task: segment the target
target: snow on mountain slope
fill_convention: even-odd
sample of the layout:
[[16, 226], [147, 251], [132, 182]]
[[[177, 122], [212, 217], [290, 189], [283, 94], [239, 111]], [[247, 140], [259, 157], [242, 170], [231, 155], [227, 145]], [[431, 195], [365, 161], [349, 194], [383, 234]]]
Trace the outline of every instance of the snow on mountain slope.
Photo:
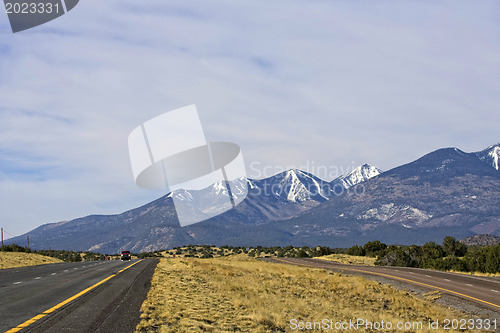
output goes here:
[[326, 183], [318, 178], [310, 174], [297, 169], [292, 169], [283, 173], [276, 175], [271, 189], [271, 193], [276, 196], [294, 203], [312, 200], [318, 201], [320, 202], [328, 200], [329, 196], [328, 189], [325, 188]]
[[[233, 198], [237, 201], [245, 195], [247, 190], [250, 197], [260, 196], [282, 200], [292, 203], [301, 203], [309, 201], [322, 202], [326, 201], [331, 197], [334, 192], [332, 185], [339, 184], [346, 189], [380, 174], [381, 170], [368, 164], [364, 164], [356, 168], [348, 174], [338, 178], [331, 183], [326, 182], [315, 176], [306, 172], [296, 169], [289, 170], [264, 179], [256, 180], [242, 177], [230, 182], [231, 184]], [[199, 206], [196, 202], [207, 202], [212, 201], [214, 205], [220, 204], [222, 196], [227, 198], [228, 194], [226, 184], [220, 181], [202, 190], [191, 191], [183, 190], [176, 190], [168, 195], [184, 201], [191, 201], [194, 207]]]
[[500, 143], [491, 146], [482, 151], [476, 153], [476, 154], [479, 158], [479, 159], [483, 161], [497, 170], [500, 170], [499, 164], [500, 152]]
[[339, 184], [346, 189], [367, 180], [376, 176], [382, 173], [381, 170], [369, 164], [364, 164], [352, 170], [353, 171], [346, 175], [341, 176], [332, 181], [331, 184], [335, 185]]
[[415, 224], [417, 226], [433, 217], [434, 216], [422, 210], [408, 205], [400, 205], [393, 203], [387, 203], [375, 208], [371, 208], [358, 217], [358, 219], [374, 219], [382, 222], [393, 223], [398, 223], [407, 228], [412, 228]]
[[[291, 170], [260, 180], [242, 178], [232, 181], [231, 192], [238, 198], [244, 196], [244, 188], [248, 188], [248, 196], [236, 207], [206, 221], [180, 228], [173, 197], [189, 203], [188, 208], [201, 217], [214, 211], [202, 211], [196, 197], [201, 196], [204, 203], [210, 203], [209, 209], [217, 209], [218, 198], [227, 192], [227, 187], [220, 183], [199, 191], [179, 190], [139, 207], [114, 215], [93, 215], [62, 222], [43, 225], [29, 232], [30, 246], [34, 249], [96, 250], [102, 253], [117, 253], [124, 248], [137, 252], [151, 251], [189, 244], [287, 246], [291, 244], [314, 246], [346, 247], [374, 240], [395, 244], [423, 244], [429, 241], [441, 242], [446, 235], [459, 239], [475, 234], [490, 234], [500, 236], [500, 167], [498, 162], [500, 143], [480, 152], [466, 153], [454, 148], [439, 149], [416, 160], [378, 175], [381, 171], [366, 164], [335, 180], [339, 188], [344, 188], [369, 179], [362, 192], [336, 196], [328, 201], [329, 194], [325, 189], [332, 188], [331, 184], [300, 170]], [[27, 234], [9, 239], [9, 243], [25, 244]]]

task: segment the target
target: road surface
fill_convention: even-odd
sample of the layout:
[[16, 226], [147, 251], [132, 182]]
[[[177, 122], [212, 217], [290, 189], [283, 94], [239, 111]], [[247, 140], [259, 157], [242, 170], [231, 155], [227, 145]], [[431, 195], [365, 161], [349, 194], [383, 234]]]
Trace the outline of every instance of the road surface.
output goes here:
[[325, 260], [305, 258], [270, 258], [264, 260], [268, 261], [284, 263], [351, 273], [369, 274], [416, 285], [436, 290], [459, 297], [500, 313], [500, 279], [496, 278], [473, 276], [455, 273], [413, 268], [385, 266], [365, 266], [347, 265]]
[[138, 260], [134, 261], [103, 261], [51, 264], [11, 269], [0, 270], [0, 332], [109, 332], [117, 329], [121, 332], [133, 331], [139, 319], [139, 309], [147, 293], [157, 260]]

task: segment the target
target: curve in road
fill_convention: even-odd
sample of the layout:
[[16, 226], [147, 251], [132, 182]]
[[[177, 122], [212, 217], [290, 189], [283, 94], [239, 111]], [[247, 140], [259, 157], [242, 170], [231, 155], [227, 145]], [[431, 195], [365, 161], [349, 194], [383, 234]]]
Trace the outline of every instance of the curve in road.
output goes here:
[[387, 278], [421, 286], [451, 294], [476, 303], [500, 313], [500, 280], [495, 278], [472, 276], [462, 274], [431, 270], [414, 268], [387, 266], [362, 266], [342, 264], [335, 262], [318, 259], [300, 258], [270, 258], [265, 261], [271, 261], [323, 269], [345, 272], [350, 272], [375, 275]]

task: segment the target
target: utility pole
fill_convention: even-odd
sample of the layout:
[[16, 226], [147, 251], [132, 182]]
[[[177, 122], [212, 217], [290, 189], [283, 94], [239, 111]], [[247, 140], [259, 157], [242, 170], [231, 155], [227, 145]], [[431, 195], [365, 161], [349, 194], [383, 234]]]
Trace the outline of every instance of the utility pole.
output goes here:
[[3, 228], [1, 228], [1, 245], [3, 248]]
[[27, 237], [27, 248], [29, 251], [29, 234]]

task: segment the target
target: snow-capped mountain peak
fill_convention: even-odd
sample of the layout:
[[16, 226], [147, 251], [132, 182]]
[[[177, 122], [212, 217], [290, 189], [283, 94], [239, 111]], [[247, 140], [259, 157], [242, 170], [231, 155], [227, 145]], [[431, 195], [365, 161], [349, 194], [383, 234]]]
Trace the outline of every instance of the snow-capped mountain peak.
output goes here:
[[310, 197], [310, 193], [305, 184], [300, 181], [299, 176], [299, 171], [294, 169], [287, 171], [283, 179], [280, 183], [281, 186], [278, 191], [275, 192], [277, 195], [282, 197], [286, 195], [287, 200], [292, 202], [307, 201]]
[[479, 158], [480, 159], [497, 170], [500, 170], [499, 162], [500, 156], [500, 143], [493, 145], [480, 152], [476, 153], [476, 154]]
[[216, 195], [216, 196], [221, 194], [226, 195], [227, 195], [227, 187], [225, 182], [223, 181], [218, 181], [212, 185], [211, 195]]
[[275, 176], [279, 182], [279, 186], [276, 186], [272, 193], [276, 196], [294, 203], [312, 200], [319, 201], [327, 201], [330, 194], [325, 192], [325, 182], [318, 178], [306, 172], [296, 169], [292, 169]]
[[364, 164], [354, 169], [348, 176], [355, 175], [361, 175], [365, 181], [366, 180], [372, 178], [382, 173], [383, 172], [379, 169], [369, 164]]
[[339, 177], [332, 182], [336, 184], [338, 183], [342, 185], [346, 189], [376, 176], [382, 173], [381, 170], [369, 164], [363, 164], [347, 174]]
[[[339, 184], [346, 189], [359, 183], [367, 180], [380, 174], [381, 170], [368, 164], [363, 164], [353, 170], [349, 173], [336, 179], [330, 184], [313, 175], [298, 169], [292, 169], [270, 177], [265, 179], [257, 180], [242, 177], [230, 182], [232, 195], [236, 199], [249, 192], [249, 195], [262, 195], [266, 197], [273, 197], [280, 200], [285, 200], [292, 203], [301, 203], [309, 201], [323, 202], [329, 200], [333, 193], [331, 184], [335, 185]], [[223, 197], [227, 197], [228, 193], [226, 183], [222, 181], [213, 184], [206, 189], [197, 191], [177, 190], [169, 194], [168, 197], [174, 197], [180, 200], [188, 200], [192, 201], [197, 200], [210, 200], [216, 203]]]
[[190, 191], [183, 189], [179, 189], [171, 192], [167, 195], [167, 197], [172, 198], [174, 198], [181, 201], [188, 200], [193, 200], [193, 196]]

